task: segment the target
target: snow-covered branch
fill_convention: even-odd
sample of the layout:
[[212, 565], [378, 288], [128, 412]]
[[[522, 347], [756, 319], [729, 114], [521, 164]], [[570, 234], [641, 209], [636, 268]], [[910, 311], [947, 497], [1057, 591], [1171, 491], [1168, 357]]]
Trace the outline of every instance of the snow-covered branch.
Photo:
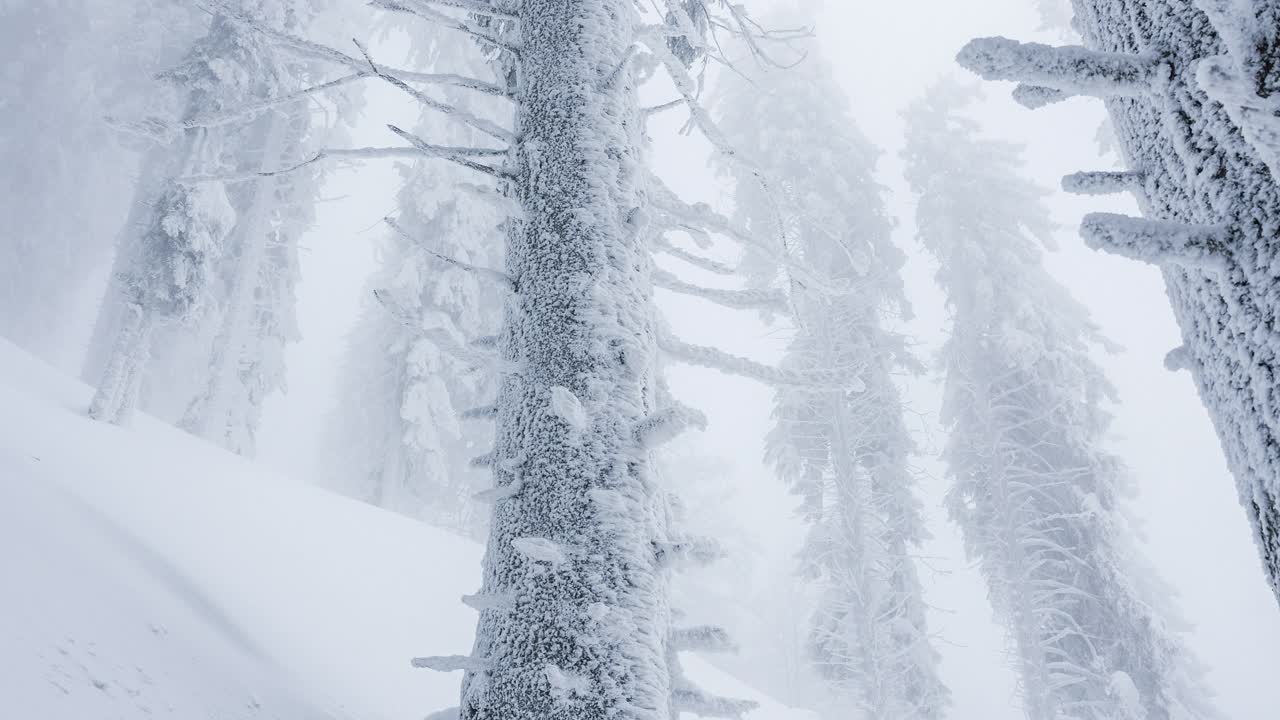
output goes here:
[[1170, 264], [1220, 271], [1227, 267], [1229, 234], [1224, 227], [1195, 225], [1168, 221], [1151, 220], [1110, 213], [1092, 213], [1084, 217], [1081, 226], [1081, 233], [1088, 246], [1125, 257], [1158, 265]]
[[1029, 109], [1038, 109], [1067, 100], [1071, 96], [1060, 89], [1024, 83], [1020, 83], [1014, 89], [1011, 94], [1012, 99], [1019, 104]]
[[707, 418], [702, 412], [681, 404], [673, 404], [654, 413], [638, 423], [634, 429], [633, 434], [638, 445], [643, 449], [651, 449], [671, 440], [691, 428], [705, 430], [707, 426]]
[[676, 710], [693, 714], [705, 718], [721, 718], [729, 720], [741, 720], [744, 714], [757, 708], [759, 704], [753, 701], [734, 699], [713, 695], [686, 683], [672, 689], [672, 705]]
[[506, 290], [516, 292], [516, 283], [510, 276], [503, 272], [483, 267], [448, 256], [435, 251], [411, 236], [394, 218], [388, 217], [383, 221], [398, 234], [406, 239], [417, 243], [421, 250], [428, 255], [449, 265], [460, 269], [480, 279], [494, 284]]
[[1069, 193], [1083, 195], [1103, 195], [1124, 192], [1136, 192], [1141, 190], [1145, 181], [1145, 173], [1133, 171], [1087, 171], [1074, 173], [1064, 176], [1061, 182], [1062, 189]]
[[655, 267], [651, 275], [654, 286], [674, 292], [704, 299], [723, 306], [736, 309], [750, 309], [784, 313], [788, 311], [788, 300], [786, 294], [774, 289], [725, 290], [705, 287], [685, 282], [673, 274]]
[[671, 646], [678, 651], [708, 652], [719, 653], [736, 653], [739, 648], [724, 628], [719, 626], [703, 625], [673, 629], [670, 638]]
[[777, 387], [844, 389], [857, 392], [866, 389], [854, 369], [815, 369], [794, 371], [768, 366], [743, 357], [737, 356], [713, 347], [693, 345], [680, 340], [668, 332], [660, 332], [658, 342], [659, 348], [673, 359], [730, 374], [750, 378]]
[[412, 658], [411, 665], [416, 668], [428, 669], [440, 672], [451, 672], [455, 671], [480, 672], [489, 669], [489, 664], [487, 660], [464, 655], [450, 655], [446, 656], [428, 656]]
[[1052, 46], [1036, 43], [1023, 43], [1003, 37], [973, 39], [957, 54], [957, 63], [988, 80], [1012, 80], [1050, 88], [1067, 93], [1103, 97], [1137, 97], [1149, 95], [1169, 73], [1169, 69], [1156, 56], [1094, 51], [1080, 46]]
[[518, 53], [519, 47], [508, 40], [500, 39], [467, 18], [453, 17], [430, 7], [432, 0], [370, 0], [371, 5], [385, 10], [410, 14], [449, 29], [464, 33], [485, 43], [512, 53]]

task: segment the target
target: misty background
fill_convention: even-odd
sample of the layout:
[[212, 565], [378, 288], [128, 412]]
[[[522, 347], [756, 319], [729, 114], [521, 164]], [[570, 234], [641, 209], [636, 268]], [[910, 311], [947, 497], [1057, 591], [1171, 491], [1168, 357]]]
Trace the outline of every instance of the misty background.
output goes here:
[[[1097, 357], [1121, 395], [1114, 411], [1112, 450], [1126, 462], [1138, 491], [1128, 506], [1145, 532], [1144, 550], [1175, 592], [1190, 627], [1190, 647], [1204, 663], [1224, 716], [1239, 720], [1268, 720], [1275, 715], [1268, 687], [1280, 662], [1280, 614], [1259, 570], [1258, 558], [1214, 433], [1188, 374], [1164, 370], [1163, 355], [1181, 343], [1157, 268], [1086, 250], [1075, 232], [1081, 214], [1102, 210], [1136, 213], [1127, 197], [1073, 197], [1057, 189], [1058, 178], [1073, 171], [1113, 168], [1117, 158], [1099, 147], [1102, 103], [1082, 97], [1032, 112], [1008, 100], [1009, 85], [983, 84], [984, 100], [970, 109], [988, 134], [1027, 146], [1025, 175], [1044, 186], [1058, 229], [1058, 249], [1045, 257], [1051, 273], [1090, 309], [1105, 334], [1125, 349]], [[1029, 0], [910, 0], [895, 3], [825, 3], [814, 31], [851, 102], [857, 125], [882, 152], [878, 170], [895, 223], [894, 240], [910, 257], [904, 275], [915, 315], [902, 326], [919, 357], [928, 361], [941, 345], [948, 320], [929, 259], [915, 241], [913, 200], [901, 176], [902, 110], [944, 74], [978, 83], [955, 67], [954, 54], [969, 39], [997, 34], [1060, 43], [1062, 30], [1040, 30], [1041, 19]], [[297, 314], [302, 340], [286, 348], [288, 393], [267, 400], [256, 460], [296, 479], [317, 477], [346, 340], [363, 306], [384, 217], [395, 209], [400, 177], [391, 161], [371, 161], [332, 169], [323, 186], [313, 229], [302, 238]], [[955, 699], [951, 718], [1013, 720], [1020, 717], [1001, 631], [993, 621], [981, 578], [965, 558], [959, 535], [940, 506], [948, 484], [936, 459], [941, 443], [939, 378], [934, 373], [901, 378], [918, 444], [917, 463], [930, 540], [921, 551], [929, 624], [942, 654], [941, 672]], [[674, 392], [709, 415], [709, 428], [682, 441], [678, 453], [706, 461], [710, 474], [731, 487], [713, 521], [754, 542], [752, 581], [771, 591], [761, 613], [783, 610], [794, 584], [788, 573], [803, 530], [791, 512], [797, 503], [762, 461], [773, 391], [752, 381], [681, 365], [669, 371]], [[762, 361], [777, 360], [790, 336], [786, 321], [766, 324], [756, 317], [658, 290], [659, 304], [677, 332]], [[728, 189], [708, 166], [711, 150], [700, 138], [681, 135], [679, 112], [652, 121], [655, 168], [685, 198], [725, 204]], [[420, 110], [388, 88], [370, 84], [351, 145], [383, 145], [388, 120], [412, 127]], [[793, 699], [782, 657], [760, 653], [750, 666], [730, 665], [745, 680], [785, 702]], [[70, 338], [63, 349], [45, 354], [74, 373], [110, 268], [105, 265], [84, 291], [83, 339]], [[392, 31], [374, 44], [379, 57], [403, 56], [404, 40]], [[760, 637], [741, 637], [747, 658]], [[755, 1], [752, 12], [768, 18], [767, 3]], [[660, 87], [645, 89], [654, 101], [667, 99]], [[802, 618], [778, 617], [779, 623], [802, 624]], [[422, 548], [424, 563], [432, 563], [430, 548]]]

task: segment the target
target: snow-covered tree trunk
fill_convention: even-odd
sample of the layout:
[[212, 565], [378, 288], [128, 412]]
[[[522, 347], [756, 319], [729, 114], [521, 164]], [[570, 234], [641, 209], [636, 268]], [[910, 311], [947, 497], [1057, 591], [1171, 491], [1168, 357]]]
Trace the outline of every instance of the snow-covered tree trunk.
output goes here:
[[[1280, 122], [1277, 118], [1276, 7], [1273, 0], [1073, 0], [1077, 25], [1087, 47], [1058, 48], [997, 38], [975, 40], [960, 54], [961, 63], [988, 78], [1016, 80], [1067, 93], [1104, 97], [1128, 166], [1140, 178], [1130, 186], [1112, 188], [1133, 190], [1145, 217], [1177, 226], [1085, 222], [1086, 239], [1091, 245], [1159, 264], [1185, 343], [1184, 357], [1217, 429], [1274, 591], [1280, 596], [1280, 442], [1280, 383], [1273, 370], [1280, 357], [1271, 320], [1280, 310], [1274, 288], [1280, 248], [1274, 227], [1280, 222]], [[1206, 244], [1176, 242], [1176, 253], [1161, 239], [1187, 238], [1187, 230], [1219, 238]]]
[[643, 238], [645, 195], [639, 145], [640, 121], [630, 57], [639, 22], [631, 0], [525, 0], [518, 9], [521, 48], [516, 63], [516, 145], [511, 170], [524, 219], [507, 237], [507, 269], [517, 288], [509, 302], [500, 343], [504, 359], [516, 365], [499, 392], [495, 457], [496, 482], [514, 493], [496, 503], [485, 562], [483, 594], [510, 598], [509, 605], [482, 610], [472, 661], [464, 680], [461, 717], [470, 720], [641, 718], [667, 720], [671, 715], [671, 680], [667, 658], [667, 581], [662, 565], [664, 534], [661, 498], [650, 475], [651, 460], [634, 433], [654, 408], [655, 337], [650, 302], [649, 260]]
[[1042, 268], [1038, 243], [1051, 241], [1051, 226], [1039, 189], [1017, 178], [1021, 149], [1005, 143], [977, 138], [977, 125], [959, 113], [966, 92], [942, 84], [913, 107], [908, 126], [907, 177], [919, 199], [917, 218], [920, 240], [939, 262], [938, 278], [953, 314], [951, 333], [942, 353], [946, 374], [943, 420], [950, 432], [944, 456], [953, 485], [947, 504], [986, 580], [993, 608], [1005, 627], [1019, 674], [1024, 708], [1029, 720], [1180, 720], [1216, 718], [1196, 662], [1178, 636], [1168, 592], [1147, 568], [1125, 519], [1123, 504], [1129, 487], [1120, 462], [1103, 449], [1111, 418], [1103, 405], [1114, 393], [1089, 352], [1093, 344], [1107, 345], [1086, 311]]

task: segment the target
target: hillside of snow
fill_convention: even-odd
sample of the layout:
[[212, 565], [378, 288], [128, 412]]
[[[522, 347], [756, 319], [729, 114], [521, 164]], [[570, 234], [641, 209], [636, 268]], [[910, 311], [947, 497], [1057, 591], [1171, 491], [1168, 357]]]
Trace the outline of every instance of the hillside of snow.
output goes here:
[[[47, 720], [140, 720], [144, 718], [326, 720], [415, 720], [456, 703], [458, 676], [410, 668], [411, 656], [468, 653], [475, 617], [457, 598], [478, 586], [481, 548], [470, 541], [273, 474], [145, 416], [126, 429], [91, 421], [84, 415], [91, 391], [0, 340], [0, 588], [0, 693], [7, 717]], [[811, 715], [770, 702], [694, 657], [686, 657], [686, 672], [710, 691], [762, 703], [748, 720], [807, 720]]]

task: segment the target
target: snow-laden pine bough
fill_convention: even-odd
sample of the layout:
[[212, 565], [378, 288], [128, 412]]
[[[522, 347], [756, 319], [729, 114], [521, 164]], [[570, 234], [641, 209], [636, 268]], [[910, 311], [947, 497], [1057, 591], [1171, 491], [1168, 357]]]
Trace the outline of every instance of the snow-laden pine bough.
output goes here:
[[1095, 247], [1154, 263], [1162, 270], [1186, 347], [1175, 366], [1190, 369], [1215, 425], [1256, 538], [1271, 587], [1280, 596], [1280, 380], [1273, 369], [1280, 360], [1280, 340], [1275, 327], [1280, 301], [1275, 289], [1280, 266], [1280, 42], [1280, 4], [1273, 0], [1073, 0], [1077, 26], [1087, 46], [1054, 47], [999, 38], [974, 39], [958, 56], [961, 64], [990, 80], [1015, 80], [1047, 90], [1022, 95], [1042, 98], [1054, 93], [1099, 97], [1105, 101], [1131, 174], [1086, 173], [1067, 180], [1069, 190], [1089, 192], [1133, 191], [1147, 221], [1093, 215], [1084, 222], [1087, 239]]
[[[764, 55], [763, 44], [800, 33], [762, 31], [735, 5], [717, 0], [663, 0], [650, 11], [626, 0], [378, 0], [377, 5], [467, 36], [489, 60], [495, 79], [405, 73], [378, 63], [359, 42], [353, 55], [274, 29], [223, 0], [199, 0], [204, 7], [306, 58], [331, 62], [345, 77], [280, 95], [281, 101], [364, 77], [384, 82], [487, 139], [473, 146], [445, 146], [389, 125], [403, 144], [352, 150], [330, 149], [274, 171], [190, 173], [190, 184], [279, 174], [331, 158], [406, 156], [441, 160], [473, 172], [499, 190], [480, 194], [515, 209], [506, 221], [505, 268], [500, 271], [437, 253], [435, 260], [501, 286], [506, 296], [503, 327], [495, 343], [476, 343], [430, 327], [393, 291], [378, 296], [406, 325], [421, 327], [442, 349], [497, 371], [503, 380], [493, 409], [478, 408], [471, 418], [496, 420], [495, 447], [475, 461], [494, 472], [495, 489], [481, 496], [494, 507], [482, 589], [468, 601], [481, 613], [473, 653], [464, 657], [419, 658], [416, 666], [464, 672], [460, 718], [671, 718], [683, 710], [707, 716], [738, 717], [753, 704], [712, 696], [690, 685], [679, 672], [678, 650], [728, 650], [716, 631], [672, 629], [666, 575], [672, 566], [712, 561], [720, 554], [713, 540], [682, 537], [667, 521], [666, 499], [651, 476], [651, 449], [683, 430], [704, 424], [702, 414], [666, 398], [657, 369], [660, 353], [773, 383], [857, 386], [856, 367], [807, 372], [782, 370], [676, 340], [660, 329], [650, 298], [655, 285], [732, 307], [779, 309], [785, 297], [773, 291], [706, 289], [653, 269], [651, 254], [672, 247], [654, 242], [656, 214], [679, 218], [677, 231], [761, 243], [756, 234], [734, 238], [714, 212], [676, 202], [646, 171], [641, 154], [642, 121], [651, 114], [638, 106], [636, 89], [644, 74], [661, 67], [672, 77], [694, 125], [724, 154], [733, 154], [700, 104], [690, 64], [722, 61], [713, 36], [730, 32]], [[441, 84], [511, 101], [510, 123], [500, 123], [430, 95], [430, 86]], [[710, 267], [688, 250], [671, 255]], [[229, 111], [195, 123], [225, 121]], [[788, 260], [788, 267], [804, 275], [803, 264]], [[260, 113], [268, 101], [242, 111]]]

